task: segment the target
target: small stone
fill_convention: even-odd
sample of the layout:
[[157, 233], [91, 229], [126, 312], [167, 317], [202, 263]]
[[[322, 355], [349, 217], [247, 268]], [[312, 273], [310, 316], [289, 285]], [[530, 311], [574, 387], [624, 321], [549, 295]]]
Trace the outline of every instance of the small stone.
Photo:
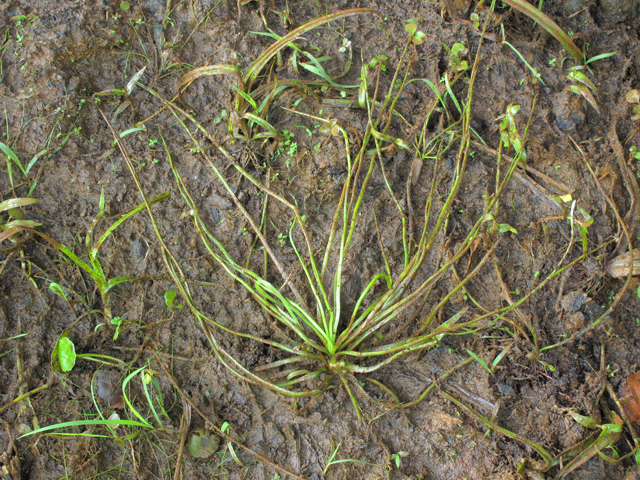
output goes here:
[[580, 291], [573, 291], [564, 296], [561, 301], [561, 304], [565, 311], [569, 313], [576, 312], [585, 304], [591, 300], [584, 292]]
[[511, 397], [515, 396], [515, 392], [513, 388], [506, 384], [497, 383], [496, 386], [500, 392], [503, 397]]
[[132, 258], [139, 259], [144, 258], [146, 251], [146, 246], [142, 240], [139, 239], [135, 241], [130, 245], [130, 253]]

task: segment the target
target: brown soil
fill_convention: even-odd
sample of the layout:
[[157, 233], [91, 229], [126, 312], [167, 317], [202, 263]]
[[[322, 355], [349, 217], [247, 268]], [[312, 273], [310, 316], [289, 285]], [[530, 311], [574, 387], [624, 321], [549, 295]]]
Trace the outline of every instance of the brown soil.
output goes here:
[[[174, 478], [184, 404], [159, 363], [170, 369], [181, 389], [211, 422], [229, 422], [231, 435], [260, 455], [303, 478], [512, 479], [523, 457], [540, 463], [540, 455], [525, 444], [491, 431], [475, 416], [434, 391], [411, 409], [388, 409], [384, 392], [364, 386], [369, 396], [357, 393], [365, 418], [358, 420], [346, 391], [337, 384], [320, 396], [295, 401], [238, 379], [217, 360], [198, 321], [188, 309], [169, 310], [162, 296], [173, 286], [162, 261], [160, 247], [148, 216], [142, 211], [116, 229], [102, 247], [100, 258], [109, 278], [127, 274], [141, 279], [114, 287], [112, 313], [126, 320], [115, 342], [113, 325], [102, 326], [101, 301], [92, 279], [41, 238], [25, 237], [19, 253], [0, 252], [0, 261], [9, 260], [0, 278], [0, 405], [45, 384], [44, 389], [1, 412], [0, 451], [9, 451], [4, 461], [10, 472], [9, 429], [20, 461], [13, 478]], [[411, 78], [425, 78], [437, 85], [449, 62], [444, 46], [463, 40], [474, 57], [480, 39], [436, 4], [418, 0], [337, 2], [288, 1], [290, 26], [283, 19], [285, 0], [254, 1], [240, 8], [231, 0], [172, 1], [169, 23], [164, 0], [134, 0], [126, 11], [116, 1], [6, 0], [0, 7], [0, 64], [0, 140], [15, 151], [24, 165], [47, 147], [28, 175], [39, 204], [25, 208], [25, 218], [42, 223], [37, 229], [85, 256], [84, 238], [98, 210], [101, 188], [111, 214], [125, 213], [142, 201], [120, 153], [110, 151], [114, 142], [100, 111], [120, 133], [157, 112], [163, 105], [142, 88], [136, 86], [124, 111], [122, 96], [95, 96], [96, 92], [123, 87], [134, 73], [147, 66], [141, 82], [173, 99], [180, 77], [195, 66], [236, 63], [243, 69], [274, 40], [250, 32], [265, 31], [264, 19], [280, 35], [320, 15], [358, 6], [377, 9], [385, 20], [368, 15], [350, 17], [310, 32], [307, 41], [332, 58], [325, 66], [334, 74], [345, 68], [347, 55], [338, 51], [347, 37], [353, 45], [353, 65], [339, 83], [357, 85], [362, 58], [385, 54], [392, 72], [406, 40], [405, 21], [416, 18], [427, 39], [418, 48]], [[617, 55], [590, 64], [600, 113], [578, 96], [564, 90], [569, 83], [561, 45], [522, 14], [500, 7], [507, 37], [545, 82], [537, 84], [514, 50], [485, 40], [483, 62], [476, 82], [471, 125], [491, 148], [499, 145], [496, 119], [511, 102], [521, 105], [519, 120], [527, 118], [538, 95], [528, 136], [528, 165], [576, 190], [571, 195], [595, 219], [587, 237], [590, 250], [623, 234], [572, 140], [580, 146], [636, 238], [640, 199], [632, 200], [636, 163], [620, 159], [640, 138], [624, 95], [640, 85], [638, 2], [548, 2], [542, 7], [565, 30], [582, 34], [590, 56], [616, 51]], [[434, 349], [401, 358], [371, 375], [408, 403], [471, 351], [490, 362], [507, 346], [511, 347], [492, 375], [474, 360], [437, 386], [507, 429], [541, 445], [554, 456], [592, 434], [565, 414], [567, 408], [605, 420], [604, 404], [616, 410], [608, 394], [600, 404], [602, 348], [607, 377], [616, 392], [624, 379], [639, 370], [640, 306], [633, 283], [613, 313], [574, 342], [544, 352], [539, 362], [521, 335], [509, 336], [499, 323], [477, 335], [451, 336]], [[231, 201], [170, 113], [164, 111], [146, 123], [146, 129], [126, 135], [125, 141], [149, 197], [169, 190], [171, 197], [153, 207], [161, 233], [187, 273], [199, 308], [222, 325], [257, 335], [273, 335], [272, 322], [253, 299], [215, 263], [198, 240], [159, 137], [162, 133], [205, 219], [235, 258], [244, 262], [253, 238]], [[546, 236], [539, 221], [561, 214], [546, 197], [515, 177], [503, 195], [500, 220], [518, 231], [501, 235], [495, 254], [505, 288], [490, 265], [469, 286], [469, 292], [481, 304], [495, 309], [530, 292], [561, 260], [572, 236], [568, 220], [549, 220]], [[106, 354], [131, 364], [132, 370], [149, 365], [163, 395], [163, 432], [147, 431], [120, 446], [103, 427], [74, 429], [104, 436], [20, 436], [36, 427], [96, 418], [98, 406], [107, 418], [114, 410], [91, 394], [95, 371], [112, 371], [116, 378], [124, 371], [82, 359], [66, 375], [51, 371], [51, 353], [60, 335], [73, 324], [70, 334], [78, 353]], [[275, 107], [269, 121], [294, 133], [298, 152], [270, 159], [283, 188], [297, 200], [315, 240], [321, 244], [330, 225], [345, 174], [342, 143], [325, 133], [306, 134], [313, 123]], [[614, 254], [615, 243], [558, 277], [521, 306], [522, 319], [534, 326], [540, 346], [552, 345], [590, 325], [609, 306], [626, 281], [608, 277], [604, 261]], [[383, 176], [376, 170], [365, 195], [363, 215], [347, 265], [344, 302], [353, 302], [383, 264], [371, 210], [376, 210], [392, 270], [402, 266], [402, 239], [397, 209], [385, 190]], [[190, 87], [183, 98], [199, 119], [245, 168], [265, 178], [263, 150], [228, 141], [228, 114], [218, 121], [222, 111], [232, 112], [234, 92], [228, 77], [204, 77]], [[483, 195], [494, 186], [495, 157], [476, 147], [450, 218], [447, 241], [440, 240], [425, 267], [430, 270], [459, 243], [483, 210]], [[182, 478], [275, 479], [286, 475], [239, 449], [237, 465], [223, 440], [217, 453], [203, 460], [184, 452]], [[396, 107], [411, 124], [419, 124], [434, 96], [425, 82], [412, 82]], [[572, 478], [607, 479], [637, 478], [631, 458], [612, 464], [595, 455]], [[281, 261], [294, 266], [295, 252], [277, 236], [288, 231], [289, 215], [273, 201], [267, 233]], [[270, 348], [220, 335], [243, 365], [255, 368], [279, 358]], [[361, 109], [321, 107], [306, 99], [307, 110], [364, 131], [368, 119]], [[401, 151], [389, 156], [386, 166], [392, 188], [402, 196], [413, 158]], [[263, 202], [256, 189], [227, 170], [239, 200], [259, 220]], [[27, 196], [29, 188], [13, 164], [14, 190], [2, 160], [0, 200]], [[423, 205], [432, 179], [426, 164], [413, 193], [413, 205]], [[470, 302], [460, 295], [445, 308], [444, 320]], [[567, 193], [532, 173], [529, 178], [558, 196]], [[339, 441], [338, 459], [357, 459], [323, 469]], [[431, 294], [440, 300], [456, 280], [451, 276]], [[578, 230], [567, 260], [583, 253]], [[615, 445], [620, 457], [630, 452], [633, 444], [623, 439]], [[69, 302], [49, 290], [54, 281], [67, 290]], [[280, 77], [293, 76], [285, 49]], [[192, 411], [191, 429], [207, 427], [205, 420]], [[140, 383], [135, 407], [148, 414]], [[461, 81], [453, 90], [462, 99], [467, 87]], [[445, 174], [452, 175], [453, 157], [445, 159]], [[250, 264], [259, 272], [261, 253]], [[553, 478], [560, 470], [554, 466], [544, 478]], [[398, 123], [395, 134], [410, 133]]]

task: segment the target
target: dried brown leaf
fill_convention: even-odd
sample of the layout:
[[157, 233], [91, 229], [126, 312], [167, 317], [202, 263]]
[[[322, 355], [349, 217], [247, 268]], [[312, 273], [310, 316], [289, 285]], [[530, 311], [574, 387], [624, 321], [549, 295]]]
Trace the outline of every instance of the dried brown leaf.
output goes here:
[[626, 97], [625, 97], [627, 102], [632, 105], [640, 103], [640, 91], [634, 89], [627, 92]]
[[621, 402], [624, 406], [629, 418], [632, 422], [640, 424], [640, 372], [638, 372], [633, 375], [629, 376], [620, 388], [620, 395]]
[[[615, 278], [625, 277], [625, 276], [629, 275], [630, 268], [632, 267], [631, 256], [631, 252], [626, 252], [626, 253], [618, 256], [606, 264], [606, 270], [609, 275]], [[637, 275], [640, 274], [640, 252], [633, 251], [633, 275]]]
[[421, 158], [417, 157], [412, 161], [411, 170], [411, 178], [412, 186], [415, 186], [417, 184], [421, 170], [423, 165], [423, 161]]
[[102, 401], [112, 409], [120, 409], [124, 408], [124, 400], [122, 392], [122, 388], [119, 382], [120, 375], [115, 372], [104, 370], [100, 370], [95, 374], [96, 384], [98, 390], [97, 395]]

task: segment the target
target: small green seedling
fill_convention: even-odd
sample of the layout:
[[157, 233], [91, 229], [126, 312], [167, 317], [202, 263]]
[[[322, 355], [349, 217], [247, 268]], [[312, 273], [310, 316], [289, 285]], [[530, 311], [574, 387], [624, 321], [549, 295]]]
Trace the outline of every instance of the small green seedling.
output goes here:
[[344, 53], [351, 45], [351, 41], [349, 40], [345, 37], [344, 39], [343, 37], [342, 45], [339, 49], [338, 51], [341, 53]]
[[469, 66], [467, 61], [462, 58], [468, 54], [468, 48], [462, 43], [457, 42], [453, 44], [451, 48], [447, 47], [444, 43], [442, 44], [445, 49], [450, 56], [449, 67], [454, 73], [463, 72], [469, 69]]
[[480, 20], [479, 16], [476, 12], [472, 12], [470, 16], [470, 19], [473, 23], [474, 28], [478, 28], [480, 24]]
[[219, 116], [214, 118], [214, 122], [218, 125], [227, 114], [227, 112], [226, 110], [222, 110]]
[[526, 165], [527, 156], [524, 147], [522, 138], [518, 131], [515, 116], [520, 111], [520, 106], [512, 102], [507, 108], [505, 114], [497, 118], [500, 122], [499, 126], [501, 139], [504, 147], [508, 149], [512, 145], [522, 164]]
[[507, 223], [498, 223], [494, 214], [492, 213], [488, 213], [484, 215], [483, 223], [491, 223], [492, 227], [496, 232], [501, 233], [505, 233], [510, 232], [517, 235], [518, 231]]
[[591, 417], [582, 415], [578, 413], [575, 408], [570, 408], [566, 410], [567, 415], [572, 417], [578, 424], [585, 428], [590, 429], [595, 429], [599, 427], [599, 425], [597, 421]]
[[546, 362], [539, 360], [538, 361], [545, 369], [549, 369], [550, 372], [554, 372], [556, 371], [556, 367]]
[[411, 42], [415, 45], [420, 45], [424, 42], [426, 38], [426, 34], [424, 32], [417, 30], [417, 25], [414, 23], [408, 23], [404, 25], [406, 31], [410, 36]]
[[566, 78], [576, 83], [574, 85], [570, 85], [567, 89], [576, 94], [580, 95], [585, 98], [594, 109], [600, 114], [600, 111], [592, 92], [598, 95], [598, 92], [596, 87], [590, 79], [581, 71], [585, 67], [579, 66], [575, 66], [570, 71]]
[[380, 68], [382, 72], [386, 72], [386, 67], [384, 63], [389, 59], [386, 55], [381, 55], [372, 58], [369, 63], [369, 68], [373, 69], [376, 65], [380, 64]]
[[[146, 66], [133, 75], [133, 76], [126, 85], [124, 89], [112, 89], [101, 91], [95, 94], [97, 96], [112, 96], [110, 95], [119, 96], [123, 96], [127, 97], [131, 94], [134, 87], [136, 83], [142, 76], [146, 70]], [[128, 5], [128, 2], [122, 2], [125, 3]]]
[[121, 327], [123, 323], [123, 319], [120, 317], [115, 317], [111, 319], [111, 323], [112, 325], [116, 325], [116, 329], [114, 333], [113, 339], [114, 343], [117, 339], [119, 334], [120, 328]]
[[[30, 228], [22, 228], [38, 235], [67, 257], [94, 280], [102, 299], [104, 315], [107, 322], [112, 321], [110, 294], [112, 288], [122, 283], [134, 280], [137, 277], [123, 276], [108, 279], [103, 269], [98, 256], [100, 248], [118, 226], [140, 211], [147, 207], [144, 203], [139, 205], [130, 211], [120, 215], [117, 219], [95, 243], [93, 239], [95, 229], [101, 218], [107, 213], [103, 188], [99, 202], [99, 210], [87, 234], [85, 243], [89, 258], [89, 263], [85, 262], [68, 247], [46, 235]], [[151, 205], [166, 199], [170, 196], [168, 191], [149, 200], [147, 205]]]
[[[538, 70], [529, 64], [525, 58], [522, 55], [515, 47], [505, 40], [503, 43], [508, 46], [514, 51], [527, 67], [531, 73], [533, 78], [531, 79], [532, 83], [536, 84], [539, 80], [544, 86], [545, 84]], [[520, 84], [524, 83], [525, 79], [523, 79]]]
[[[97, 403], [93, 380], [91, 384], [91, 393], [99, 418], [95, 420], [82, 420], [59, 423], [34, 430], [22, 436], [27, 436], [36, 434], [87, 437], [105, 437], [105, 435], [96, 434], [94, 430], [96, 426], [104, 426], [110, 434], [107, 438], [111, 438], [116, 445], [123, 447], [127, 446], [126, 441], [134, 438], [141, 434], [142, 429], [154, 430], [155, 428], [133, 405], [134, 399], [127, 394], [132, 390], [130, 383], [135, 376], [139, 376], [148, 407], [159, 426], [162, 427], [158, 410], [165, 418], [169, 419], [168, 415], [163, 406], [164, 402], [159, 383], [152, 377], [156, 372], [149, 369], [147, 364], [128, 374], [122, 382], [121, 390], [120, 407], [137, 420], [121, 419], [119, 413], [113, 413], [106, 419]], [[52, 367], [58, 368], [54, 360], [61, 363], [60, 371], [70, 371], [75, 361], [73, 345], [67, 336], [69, 328], [61, 336], [52, 356]], [[122, 361], [105, 355], [82, 354], [77, 357], [110, 365], [125, 365]], [[122, 426], [127, 426], [126, 436], [120, 437], [117, 430]], [[88, 427], [88, 431], [78, 431], [78, 427]], [[59, 432], [72, 427], [73, 431]], [[110, 384], [109, 389], [115, 386]], [[99, 398], [104, 398], [98, 393]]]
[[71, 371], [75, 365], [76, 357], [75, 346], [69, 337], [69, 329], [66, 329], [60, 336], [52, 353], [51, 358], [52, 371], [59, 373]]
[[209, 458], [218, 449], [220, 442], [219, 437], [213, 434], [207, 433], [202, 427], [191, 434], [188, 440], [187, 445], [188, 450], [193, 457], [203, 459]]
[[508, 352], [512, 345], [509, 345], [499, 354], [495, 358], [490, 366], [481, 358], [476, 354], [470, 350], [466, 350], [469, 355], [474, 359], [484, 368], [490, 373], [488, 374], [493, 374], [493, 373], [500, 362]]
[[583, 254], [587, 254], [587, 242], [588, 228], [593, 224], [594, 220], [592, 216], [582, 207], [578, 207], [578, 212], [580, 215], [575, 215], [575, 221], [581, 236], [583, 250]]
[[174, 306], [174, 302], [177, 295], [176, 291], [173, 289], [169, 289], [171, 290], [166, 291], [164, 295], [165, 304], [171, 311], [175, 311], [177, 309], [183, 309], [184, 305], [180, 303], [176, 306]]
[[410, 454], [409, 453], [404, 451], [400, 451], [391, 455], [391, 460], [393, 460], [395, 464], [398, 469], [402, 466], [402, 461], [401, 459], [406, 457]]
[[62, 298], [66, 301], [68, 299], [64, 291], [60, 285], [54, 282], [50, 283], [50, 288], [53, 292], [55, 294]]
[[[40, 157], [48, 153], [50, 157], [54, 153], [49, 148], [45, 148], [34, 155], [27, 165], [23, 165], [16, 153], [4, 143], [0, 142], [0, 150], [6, 155], [7, 173], [12, 187], [14, 186], [13, 167], [15, 164], [22, 173], [27, 183], [31, 185], [28, 192], [27, 197], [30, 197], [38, 182], [30, 182], [28, 175]], [[66, 143], [68, 136], [63, 140], [62, 144]], [[4, 202], [0, 203], [0, 207], [6, 203]], [[14, 201], [19, 199], [10, 199]], [[0, 66], [0, 72], [1, 70], [1, 64]]]
[[360, 460], [352, 459], [348, 459], [334, 460], [340, 447], [342, 442], [340, 442], [334, 447], [334, 442], [332, 439], [331, 444], [331, 454], [327, 463], [323, 471], [323, 474], [326, 475], [328, 470], [331, 465], [342, 463], [352, 462], [365, 464], [369, 465], [378, 466], [379, 468], [379, 465], [367, 462]]

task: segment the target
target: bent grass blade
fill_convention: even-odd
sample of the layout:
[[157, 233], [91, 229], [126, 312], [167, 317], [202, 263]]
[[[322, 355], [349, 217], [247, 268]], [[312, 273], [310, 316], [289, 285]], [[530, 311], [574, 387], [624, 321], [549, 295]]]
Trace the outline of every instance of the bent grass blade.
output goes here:
[[508, 4], [526, 15], [538, 23], [563, 45], [562, 46], [579, 62], [583, 63], [585, 59], [584, 55], [581, 50], [577, 47], [573, 41], [552, 19], [525, 0], [503, 0]]

